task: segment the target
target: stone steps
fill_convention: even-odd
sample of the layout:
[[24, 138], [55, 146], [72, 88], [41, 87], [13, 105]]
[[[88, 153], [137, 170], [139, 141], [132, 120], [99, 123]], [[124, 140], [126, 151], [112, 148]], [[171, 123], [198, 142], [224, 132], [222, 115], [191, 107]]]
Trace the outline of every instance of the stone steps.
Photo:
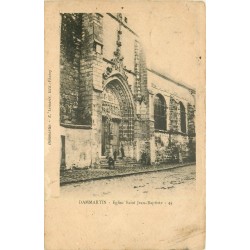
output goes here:
[[[140, 163], [139, 163], [134, 160], [129, 158], [128, 159], [124, 158], [126, 159], [117, 159], [115, 163], [115, 167], [123, 167], [127, 166], [140, 165]], [[101, 159], [100, 162], [101, 168], [107, 168], [108, 166], [108, 161], [105, 157]]]

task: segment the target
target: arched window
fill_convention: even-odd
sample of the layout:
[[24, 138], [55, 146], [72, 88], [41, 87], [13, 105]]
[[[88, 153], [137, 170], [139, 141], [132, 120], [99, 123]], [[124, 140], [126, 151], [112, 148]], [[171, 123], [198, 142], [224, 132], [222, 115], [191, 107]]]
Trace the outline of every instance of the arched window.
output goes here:
[[159, 94], [158, 93], [155, 97], [154, 102], [154, 115], [155, 125], [155, 129], [164, 130], [166, 130], [166, 104], [165, 100], [163, 96]]
[[180, 102], [180, 118], [181, 132], [186, 133], [186, 113], [185, 108], [182, 102]]

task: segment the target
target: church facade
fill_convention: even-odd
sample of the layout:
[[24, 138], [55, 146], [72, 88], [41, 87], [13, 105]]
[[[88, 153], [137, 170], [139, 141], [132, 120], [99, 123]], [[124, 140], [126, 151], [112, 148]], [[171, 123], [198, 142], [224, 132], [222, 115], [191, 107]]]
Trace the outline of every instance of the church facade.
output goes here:
[[161, 74], [155, 69], [148, 68], [145, 54], [139, 37], [129, 25], [129, 21], [126, 16], [120, 13], [113, 14], [109, 13], [104, 14], [96, 13], [75, 13], [73, 14], [61, 14], [60, 81], [60, 117], [61, 139], [61, 169], [68, 169], [73, 167], [82, 168], [93, 166], [99, 166], [102, 159], [109, 155], [113, 155], [115, 151], [119, 154], [122, 147], [126, 158], [137, 162], [145, 155], [149, 164], [195, 161], [196, 156], [195, 107], [195, 90], [181, 83], [175, 81]]

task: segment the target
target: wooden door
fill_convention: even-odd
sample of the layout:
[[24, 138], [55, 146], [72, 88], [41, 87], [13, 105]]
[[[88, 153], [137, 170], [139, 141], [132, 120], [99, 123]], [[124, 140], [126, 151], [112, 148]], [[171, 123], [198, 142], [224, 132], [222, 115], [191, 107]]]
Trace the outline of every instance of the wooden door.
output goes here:
[[116, 150], [118, 153], [119, 147], [119, 121], [112, 121], [112, 139], [111, 141], [113, 152]]

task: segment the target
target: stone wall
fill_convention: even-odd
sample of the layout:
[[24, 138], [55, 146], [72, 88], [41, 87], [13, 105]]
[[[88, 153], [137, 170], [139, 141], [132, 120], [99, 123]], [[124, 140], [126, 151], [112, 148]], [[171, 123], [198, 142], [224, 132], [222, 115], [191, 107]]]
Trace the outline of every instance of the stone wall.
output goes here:
[[156, 132], [155, 135], [155, 144], [156, 158], [156, 162], [165, 163], [176, 163], [181, 161], [180, 157], [180, 153], [183, 162], [195, 161], [195, 158], [193, 154], [192, 148], [193, 144], [190, 148], [190, 143], [189, 138], [187, 135], [175, 134], [177, 133], [172, 134], [170, 133]]
[[93, 160], [97, 160], [98, 159], [93, 159], [92, 154], [92, 143], [91, 134], [89, 129], [63, 128], [62, 129], [61, 135], [65, 136], [65, 167], [66, 169], [70, 169], [74, 167], [79, 168], [89, 167], [91, 164]]
[[177, 101], [171, 96], [170, 98], [169, 111], [169, 129], [173, 131], [178, 132], [180, 129], [180, 114], [179, 105]]
[[[156, 72], [149, 70], [148, 73], [148, 87], [152, 95], [152, 99], [158, 94], [161, 94], [165, 99], [167, 107], [166, 111], [167, 123], [167, 129], [164, 131], [155, 131], [154, 135], [155, 137], [155, 162], [165, 162], [167, 163], [183, 161], [195, 161], [195, 109], [194, 90], [180, 84]], [[180, 103], [182, 103], [185, 108], [186, 118], [186, 133], [181, 132], [181, 120]], [[154, 113], [153, 100], [150, 108]]]
[[[114, 13], [110, 14], [103, 14], [103, 26], [104, 30], [103, 37], [103, 45], [104, 43], [103, 52], [103, 57], [108, 60], [111, 60], [114, 56], [114, 52], [116, 51], [117, 43], [117, 32], [119, 29], [119, 19], [121, 23], [120, 27], [121, 33], [120, 32], [121, 38], [121, 54], [124, 58], [123, 60], [123, 64], [128, 71], [134, 72], [134, 46], [135, 40], [139, 40], [137, 36], [129, 30], [128, 25], [125, 21], [125, 15], [120, 16], [119, 17], [120, 13]], [[134, 75], [130, 73], [126, 74], [132, 77], [127, 81], [131, 84], [133, 89], [134, 81]]]
[[187, 108], [187, 112], [188, 128], [188, 134], [191, 136], [195, 136], [195, 106], [190, 104], [191, 103], [188, 103]]
[[60, 122], [70, 124], [78, 124], [78, 114], [79, 88], [79, 68], [81, 49], [81, 14], [61, 14], [62, 21], [61, 30], [61, 43], [60, 47], [61, 51], [60, 58]]
[[102, 15], [93, 13], [84, 14], [62, 14], [61, 54], [60, 61], [61, 68], [60, 77], [60, 90], [61, 96], [60, 103], [61, 115], [60, 113], [61, 123], [73, 124], [90, 125], [92, 124], [93, 101], [93, 89], [102, 91], [103, 55], [103, 30]]
[[79, 108], [81, 115], [81, 124], [85, 124], [92, 125], [94, 119], [96, 119], [97, 113], [100, 112], [100, 103], [97, 101], [101, 98], [95, 96], [93, 91], [102, 91], [102, 83], [103, 61], [102, 49], [103, 47], [103, 30], [102, 15], [90, 13], [91, 14], [83, 14], [82, 21], [82, 45], [81, 50], [80, 73], [80, 83], [79, 96], [80, 94]]

